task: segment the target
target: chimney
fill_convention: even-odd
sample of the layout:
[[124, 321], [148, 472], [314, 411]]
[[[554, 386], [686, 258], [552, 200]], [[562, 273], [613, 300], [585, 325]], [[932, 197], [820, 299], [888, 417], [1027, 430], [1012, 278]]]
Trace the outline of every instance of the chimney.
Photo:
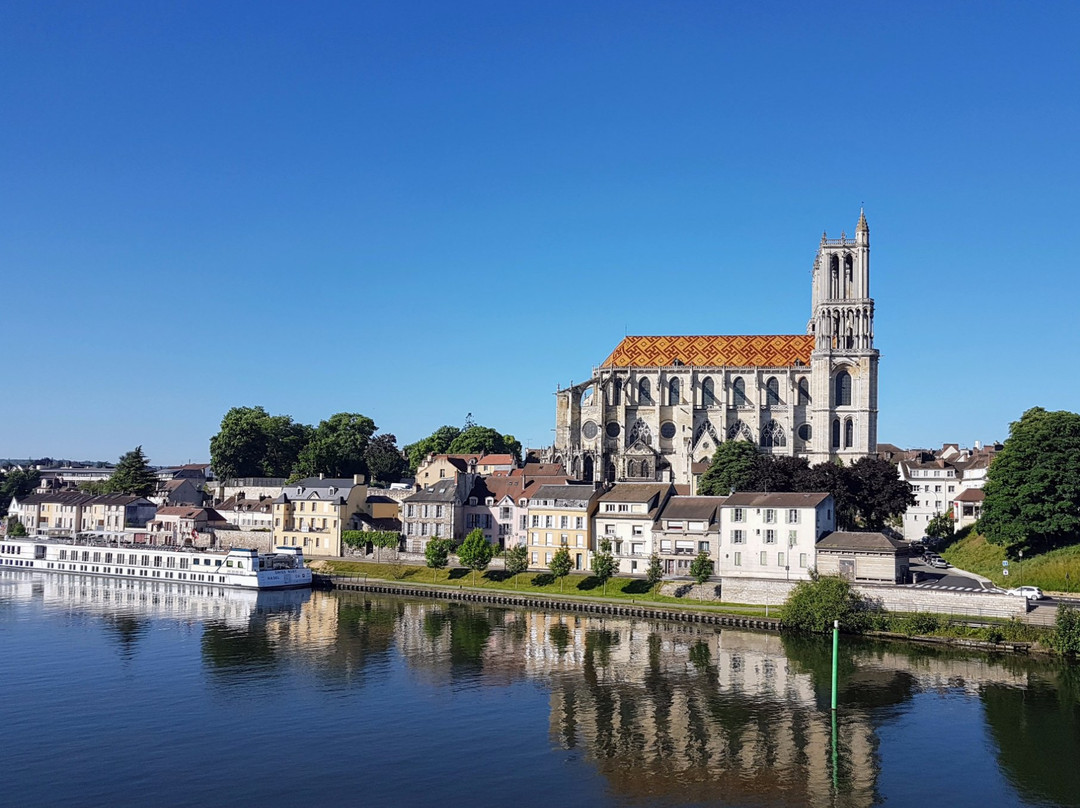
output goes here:
[[353, 478], [354, 482], [354, 485], [360, 485], [364, 484], [365, 476], [361, 474], [355, 474]]
[[319, 475], [318, 474], [320, 480], [324, 480], [325, 478], [325, 474], [320, 472]]

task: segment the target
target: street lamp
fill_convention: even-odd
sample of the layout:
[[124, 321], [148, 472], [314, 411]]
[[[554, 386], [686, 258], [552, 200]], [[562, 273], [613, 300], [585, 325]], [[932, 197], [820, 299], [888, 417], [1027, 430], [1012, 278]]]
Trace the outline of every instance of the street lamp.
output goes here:
[[1023, 549], [1019, 549], [1020, 582], [1020, 586], [1023, 587], [1023, 576], [1022, 567], [1023, 553]]

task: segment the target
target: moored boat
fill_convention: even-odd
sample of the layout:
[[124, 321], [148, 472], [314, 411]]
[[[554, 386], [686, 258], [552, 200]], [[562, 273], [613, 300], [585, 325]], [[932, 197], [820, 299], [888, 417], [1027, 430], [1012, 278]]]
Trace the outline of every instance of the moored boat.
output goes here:
[[255, 550], [235, 548], [225, 551], [186, 547], [121, 544], [99, 540], [84, 540], [0, 537], [0, 567], [58, 573], [210, 584], [256, 590], [311, 587], [312, 573], [305, 565], [302, 548], [279, 546], [273, 552], [261, 553]]

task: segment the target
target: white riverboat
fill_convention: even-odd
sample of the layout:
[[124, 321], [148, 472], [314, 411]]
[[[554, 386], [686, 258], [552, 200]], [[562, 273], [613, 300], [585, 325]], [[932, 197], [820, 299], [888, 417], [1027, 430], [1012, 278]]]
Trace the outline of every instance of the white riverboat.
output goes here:
[[311, 587], [312, 573], [305, 565], [302, 548], [281, 546], [268, 554], [249, 549], [234, 549], [223, 551], [187, 547], [122, 544], [100, 540], [84, 540], [0, 537], [0, 568], [30, 570], [44, 572], [203, 584], [259, 590]]

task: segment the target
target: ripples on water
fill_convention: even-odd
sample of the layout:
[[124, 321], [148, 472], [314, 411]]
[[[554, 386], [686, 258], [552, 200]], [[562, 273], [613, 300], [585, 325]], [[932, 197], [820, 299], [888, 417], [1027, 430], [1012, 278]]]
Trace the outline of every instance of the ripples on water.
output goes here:
[[827, 641], [636, 620], [601, 618], [334, 593], [244, 593], [221, 589], [0, 572], [0, 669], [5, 683], [3, 800], [9, 805], [293, 805], [314, 802], [377, 805], [877, 805], [1080, 805], [1079, 677], [1073, 669], [896, 644], [844, 641], [835, 769], [829, 692], [831, 648]]

